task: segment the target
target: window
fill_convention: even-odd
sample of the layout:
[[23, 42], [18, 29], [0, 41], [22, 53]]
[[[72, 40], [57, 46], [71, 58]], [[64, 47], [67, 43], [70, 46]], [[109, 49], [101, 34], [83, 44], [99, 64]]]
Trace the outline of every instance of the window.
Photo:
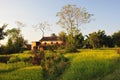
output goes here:
[[58, 44], [58, 42], [55, 43]]
[[44, 42], [45, 45], [48, 43]]
[[50, 43], [53, 44], [53, 42]]

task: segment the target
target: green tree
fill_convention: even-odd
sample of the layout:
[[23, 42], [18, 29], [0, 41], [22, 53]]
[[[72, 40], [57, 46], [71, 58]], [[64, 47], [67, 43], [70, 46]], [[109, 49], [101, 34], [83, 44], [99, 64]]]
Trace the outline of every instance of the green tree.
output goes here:
[[8, 42], [6, 48], [7, 46], [7, 53], [14, 53], [21, 52], [23, 50], [23, 46], [26, 42], [26, 39], [25, 41], [22, 35], [21, 36], [21, 32], [20, 28], [12, 28], [14, 29], [7, 30], [8, 38]]
[[63, 31], [62, 30], [59, 34], [59, 36], [60, 40], [61, 40], [65, 43], [66, 43], [66, 39], [67, 37], [66, 33]]
[[89, 35], [88, 37], [87, 35], [85, 36], [86, 38], [83, 42], [83, 48], [90, 48], [91, 50], [92, 46], [90, 43]]
[[106, 40], [106, 35], [104, 30], [99, 30], [98, 32], [94, 32], [90, 34], [89, 33], [89, 38], [90, 44], [91, 44], [93, 48], [100, 48], [104, 46], [105, 46]]
[[[67, 5], [63, 7], [60, 12], [57, 12], [57, 17], [58, 15], [59, 19], [57, 23], [58, 24], [67, 31], [68, 36], [67, 41], [67, 48], [71, 48], [70, 51], [75, 51], [76, 48], [75, 43], [76, 42], [74, 38], [77, 32], [78, 33], [79, 32], [79, 28], [81, 24], [87, 23], [91, 21], [90, 17], [94, 15], [88, 13], [85, 8], [79, 8], [75, 5]], [[71, 50], [72, 49], [74, 50]]]
[[120, 47], [120, 31], [116, 32], [112, 35], [113, 39], [114, 46], [116, 46]]
[[114, 47], [114, 42], [112, 41], [114, 41], [112, 37], [113, 36], [106, 36], [105, 41], [105, 46], [108, 47]]
[[51, 37], [57, 37], [57, 36], [54, 32], [53, 34], [52, 32]]
[[5, 35], [6, 37], [6, 32], [4, 31], [7, 26], [7, 24], [3, 24], [2, 28], [1, 26], [0, 29], [0, 40], [4, 39]]
[[83, 46], [84, 37], [81, 32], [80, 34], [79, 32], [79, 34], [75, 36], [76, 46], [78, 48], [82, 48]]
[[91, 45], [92, 45], [93, 48], [98, 48], [99, 46], [99, 39], [96, 32], [92, 32], [94, 33], [89, 34], [89, 39], [91, 40], [89, 40]]

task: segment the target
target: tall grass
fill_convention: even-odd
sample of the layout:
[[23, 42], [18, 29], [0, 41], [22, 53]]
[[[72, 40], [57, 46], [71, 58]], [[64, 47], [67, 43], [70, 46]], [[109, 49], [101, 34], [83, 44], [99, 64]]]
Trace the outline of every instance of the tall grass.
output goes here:
[[[66, 69], [66, 71], [61, 75], [60, 80], [101, 80], [102, 78], [103, 77], [116, 69], [116, 66], [118, 66], [119, 62], [118, 62], [120, 58], [120, 55], [115, 52], [117, 51], [111, 50], [82, 50], [80, 53], [76, 54], [67, 54], [66, 57], [68, 57], [71, 61], [71, 63], [68, 69]], [[120, 65], [119, 66], [120, 68]]]
[[[66, 70], [64, 71], [59, 75], [57, 75], [57, 79], [56, 77], [55, 80], [119, 80], [120, 76], [120, 56], [114, 49], [110, 50], [90, 50], [86, 49], [88, 50], [80, 50], [80, 52], [76, 53], [65, 54], [65, 58], [66, 57], [70, 60], [68, 65]], [[19, 61], [21, 62], [10, 63], [6, 64], [2, 63], [0, 63], [0, 80], [45, 80], [44, 72], [43, 68], [41, 66], [37, 66], [30, 64], [25, 64], [25, 62], [23, 61]], [[18, 57], [22, 60], [22, 59], [27, 58], [33, 55], [26, 53], [22, 53], [24, 54], [14, 54], [10, 56], [14, 57]], [[50, 70], [51, 70], [55, 69], [56, 70], [54, 74], [52, 75], [57, 74], [59, 73], [58, 71], [63, 71], [61, 70], [64, 68], [59, 67], [59, 65], [57, 61], [56, 64], [57, 62], [56, 66], [58, 66], [57, 70], [58, 68], [59, 70], [57, 71], [54, 67], [55, 66], [54, 64], [50, 66]], [[53, 55], [49, 55], [46, 56], [50, 58]], [[58, 60], [57, 55], [54, 61]], [[54, 79], [49, 79], [49, 80], [53, 80]], [[56, 55], [58, 54], [54, 54]], [[51, 72], [50, 74], [52, 74]], [[47, 52], [46, 53], [47, 55]], [[61, 64], [60, 65], [61, 67]], [[50, 76], [51, 78], [51, 75]]]
[[[45, 80], [43, 78], [43, 70], [41, 66], [39, 66], [41, 65], [37, 66], [27, 63], [26, 65], [25, 60], [25, 59], [29, 59], [30, 56], [34, 56], [31, 54], [30, 55], [28, 50], [27, 52], [22, 53], [18, 53], [9, 55], [10, 57], [9, 61], [8, 62], [8, 64], [2, 63], [0, 63], [0, 80], [39, 80], [37, 79], [41, 80]], [[17, 58], [21, 61], [16, 61], [15, 63], [15, 61]], [[9, 63], [10, 61], [14, 61], [11, 63]], [[5, 56], [7, 55], [3, 55], [1, 56]]]
[[17, 62], [19, 63], [6, 64], [0, 63], [0, 80], [39, 80], [37, 79], [41, 80], [45, 80], [43, 78], [43, 71], [41, 66], [36, 66], [25, 64], [22, 62]]

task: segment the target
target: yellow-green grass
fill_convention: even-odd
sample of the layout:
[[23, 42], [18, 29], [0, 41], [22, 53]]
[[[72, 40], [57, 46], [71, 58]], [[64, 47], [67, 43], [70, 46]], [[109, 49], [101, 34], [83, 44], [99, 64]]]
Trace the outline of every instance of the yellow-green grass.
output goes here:
[[39, 80], [37, 79], [41, 80], [45, 80], [43, 78], [43, 71], [41, 66], [36, 66], [25, 64], [23, 62], [20, 62], [16, 63], [6, 64], [0, 63], [0, 80]]
[[116, 77], [114, 73], [115, 78], [109, 79], [109, 75], [113, 75], [110, 73], [112, 73], [116, 70], [119, 70], [120, 71], [120, 55], [115, 52], [117, 51], [113, 50], [81, 50], [82, 51], [78, 53], [68, 54], [64, 55], [70, 59], [70, 63], [69, 68], [66, 69], [64, 73], [60, 76], [60, 80], [104, 80], [102, 79], [107, 80], [117, 80], [117, 78], [120, 78], [120, 72], [119, 72], [115, 72], [118, 73], [119, 77], [118, 75], [116, 79], [115, 76]]
[[[120, 78], [120, 54], [117, 54], [116, 50], [113, 49], [109, 50], [99, 50], [83, 49], [84, 50], [80, 50], [80, 52], [76, 53], [71, 53], [65, 54], [65, 58], [66, 57], [70, 60], [70, 64], [60, 77], [56, 78], [59, 80], [119, 80]], [[30, 64], [26, 64], [23, 62], [18, 62], [14, 63], [7, 63], [9, 64], [0, 63], [0, 80], [44, 80], [43, 75], [44, 72], [43, 71], [41, 66], [37, 66]], [[11, 55], [12, 57], [17, 56], [20, 58], [28, 57], [32, 56], [31, 54], [23, 53], [21, 54], [13, 54]]]
[[14, 54], [11, 54], [11, 56], [18, 56], [20, 58], [33, 56], [32, 54], [24, 53], [18, 53]]
[[[17, 53], [4, 55], [0, 55], [0, 57], [4, 56], [2, 57], [9, 56], [10, 56], [10, 62], [12, 58], [13, 59], [19, 58], [19, 60], [23, 61], [25, 59], [30, 59], [28, 58], [35, 56], [31, 53], [29, 52], [31, 51], [25, 51], [22, 53]], [[9, 62], [9, 61], [8, 60], [8, 62]]]

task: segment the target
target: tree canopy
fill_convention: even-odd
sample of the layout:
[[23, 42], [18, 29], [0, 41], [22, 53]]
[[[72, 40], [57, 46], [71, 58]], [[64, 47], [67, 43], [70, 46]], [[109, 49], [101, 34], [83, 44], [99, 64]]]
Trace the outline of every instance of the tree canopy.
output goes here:
[[80, 8], [75, 5], [69, 5], [71, 4], [67, 5], [63, 7], [62, 8], [60, 12], [57, 12], [57, 17], [58, 15], [59, 19], [57, 23], [63, 28], [67, 31], [68, 34], [70, 34], [74, 35], [74, 30], [76, 33], [76, 30], [78, 30], [81, 24], [87, 23], [91, 21], [91, 16], [93, 16], [93, 14], [89, 14], [86, 10], [85, 8]]
[[76, 36], [80, 34], [80, 29], [79, 29], [81, 25], [82, 24], [89, 23], [91, 20], [91, 16], [93, 16], [93, 14], [89, 14], [86, 10], [85, 8], [80, 8], [75, 5], [71, 5], [69, 4], [63, 7], [62, 8], [59, 13], [58, 11], [57, 13], [57, 17], [58, 15], [59, 19], [57, 23], [58, 24], [63, 28], [66, 30], [68, 36], [67, 39], [67, 47], [65, 47], [70, 49], [67, 49], [71, 52], [72, 51], [76, 51], [76, 44], [78, 43], [75, 38]]
[[120, 47], [120, 31], [116, 32], [112, 35], [114, 44], [114, 46], [116, 46]]
[[1, 26], [0, 29], [0, 40], [4, 39], [5, 35], [6, 37], [6, 32], [4, 31], [7, 26], [7, 24], [3, 24], [2, 28]]

